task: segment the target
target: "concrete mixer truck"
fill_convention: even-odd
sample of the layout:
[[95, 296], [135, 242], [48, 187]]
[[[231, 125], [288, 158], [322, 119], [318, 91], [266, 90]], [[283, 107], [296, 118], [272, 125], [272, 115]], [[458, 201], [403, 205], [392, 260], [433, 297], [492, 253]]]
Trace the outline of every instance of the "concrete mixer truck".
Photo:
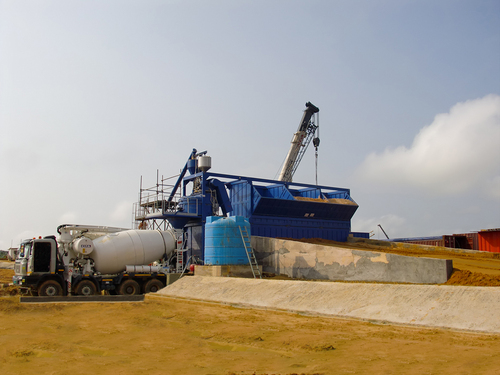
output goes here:
[[[155, 230], [129, 230], [120, 228], [78, 225], [60, 225], [57, 230], [60, 237], [50, 236], [26, 241], [15, 261], [13, 283], [24, 290], [40, 296], [92, 295], [107, 291], [111, 294], [130, 295], [154, 292], [164, 287], [169, 269], [169, 261], [176, 253], [178, 238], [182, 239], [182, 231], [174, 230], [163, 231]], [[154, 261], [158, 265], [151, 265]]]

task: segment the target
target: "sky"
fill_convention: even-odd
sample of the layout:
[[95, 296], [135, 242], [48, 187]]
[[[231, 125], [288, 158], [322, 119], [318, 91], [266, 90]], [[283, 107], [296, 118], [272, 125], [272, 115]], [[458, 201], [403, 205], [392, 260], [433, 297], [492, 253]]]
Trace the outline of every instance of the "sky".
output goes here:
[[[455, 234], [500, 227], [500, 2], [496, 0], [352, 0], [211, 0], [85, 0], [0, 0], [0, 250], [18, 245], [21, 239], [54, 234], [58, 225], [64, 223], [126, 227], [132, 226], [132, 204], [138, 200], [141, 176], [144, 186], [154, 186], [157, 174], [171, 176], [179, 173], [192, 149], [207, 150], [212, 159], [212, 172], [276, 179], [308, 100], [319, 108], [320, 142], [318, 161], [318, 184], [349, 189], [359, 207], [352, 220], [352, 231], [372, 232], [374, 238], [384, 238], [379, 223], [391, 238]], [[294, 177], [295, 182], [315, 183], [314, 149], [310, 147]]]

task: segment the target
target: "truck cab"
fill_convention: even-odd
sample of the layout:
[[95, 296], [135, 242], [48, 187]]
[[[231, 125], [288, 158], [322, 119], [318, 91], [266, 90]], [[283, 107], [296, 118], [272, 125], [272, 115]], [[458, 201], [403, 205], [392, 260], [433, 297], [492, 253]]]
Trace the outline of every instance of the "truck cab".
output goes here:
[[14, 279], [27, 275], [27, 267], [28, 259], [27, 252], [31, 252], [31, 240], [24, 240], [20, 245], [18, 251], [16, 255], [14, 268], [15, 274]]
[[31, 290], [33, 294], [48, 295], [61, 295], [65, 289], [65, 283], [63, 277], [64, 267], [60, 267], [57, 257], [57, 244], [55, 238], [51, 237], [47, 237], [43, 239], [35, 239], [23, 242], [20, 247], [20, 250], [16, 260], [14, 268], [15, 274], [13, 278], [13, 283], [26, 290]]

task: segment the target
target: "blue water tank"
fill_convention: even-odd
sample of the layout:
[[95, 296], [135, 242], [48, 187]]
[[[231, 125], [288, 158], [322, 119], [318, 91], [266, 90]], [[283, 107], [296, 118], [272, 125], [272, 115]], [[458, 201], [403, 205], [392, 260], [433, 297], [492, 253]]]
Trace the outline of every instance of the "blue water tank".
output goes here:
[[250, 224], [248, 220], [241, 216], [223, 217], [211, 216], [206, 218], [205, 233], [205, 265], [245, 265], [249, 263], [239, 227], [245, 227], [250, 237]]

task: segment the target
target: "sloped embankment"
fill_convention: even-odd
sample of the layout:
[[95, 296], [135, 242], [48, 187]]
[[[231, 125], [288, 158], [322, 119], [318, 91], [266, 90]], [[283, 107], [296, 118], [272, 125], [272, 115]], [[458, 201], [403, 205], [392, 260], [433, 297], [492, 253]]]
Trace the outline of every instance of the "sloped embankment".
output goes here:
[[242, 279], [193, 276], [183, 278], [158, 292], [159, 295], [184, 298], [276, 310], [283, 310], [307, 314], [331, 316], [397, 324], [421, 326], [490, 333], [500, 333], [500, 318], [497, 313], [500, 309], [500, 288], [428, 285], [318, 282], [298, 281]]

